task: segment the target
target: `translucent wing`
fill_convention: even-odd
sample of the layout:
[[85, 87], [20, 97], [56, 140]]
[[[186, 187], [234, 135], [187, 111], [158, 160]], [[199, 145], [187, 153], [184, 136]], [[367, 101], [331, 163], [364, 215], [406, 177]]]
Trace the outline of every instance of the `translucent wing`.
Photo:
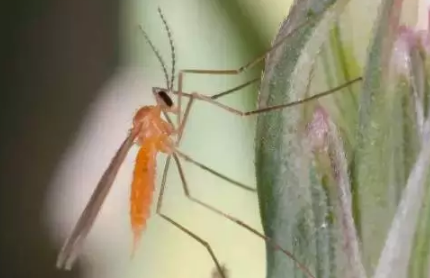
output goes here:
[[58, 256], [56, 264], [57, 268], [70, 270], [82, 248], [83, 243], [92, 226], [109, 191], [117, 174], [119, 169], [132, 145], [135, 138], [136, 134], [130, 133], [120, 147], [111, 161], [108, 167], [102, 176], [89, 201], [79, 219], [72, 233], [65, 242]]

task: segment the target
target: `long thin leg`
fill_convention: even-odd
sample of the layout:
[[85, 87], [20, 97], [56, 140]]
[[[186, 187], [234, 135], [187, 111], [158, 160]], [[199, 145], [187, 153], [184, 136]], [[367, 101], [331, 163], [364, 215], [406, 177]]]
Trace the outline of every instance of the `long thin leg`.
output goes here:
[[169, 156], [166, 161], [164, 169], [159, 197], [158, 197], [156, 213], [165, 220], [198, 242], [206, 248], [212, 259], [219, 273], [220, 277], [227, 278], [224, 274], [224, 269], [217, 258], [212, 248], [208, 242], [202, 239], [202, 238], [195, 234], [184, 226], [173, 220], [173, 219], [161, 212], [163, 196], [164, 196], [164, 191], [166, 186], [166, 182], [168, 169], [170, 164], [171, 156]]
[[[215, 268], [212, 272], [211, 275], [212, 278], [222, 278], [219, 273], [218, 269]], [[222, 265], [222, 271], [225, 277], [229, 277], [228, 268], [227, 269], [226, 265]]]
[[249, 116], [253, 115], [272, 111], [286, 108], [303, 104], [307, 102], [312, 101], [331, 94], [347, 87], [357, 82], [362, 81], [362, 77], [358, 77], [341, 85], [323, 92], [318, 93], [314, 95], [301, 100], [293, 101], [288, 103], [270, 106], [254, 110], [243, 112], [239, 110], [223, 104], [219, 102], [214, 100], [224, 93], [214, 95], [210, 97], [197, 93], [193, 93], [193, 97], [197, 99], [211, 103], [225, 110], [238, 115], [243, 116]]
[[[181, 138], [183, 134], [183, 131], [187, 122], [190, 110], [195, 98], [214, 105], [226, 111], [234, 114], [240, 116], [245, 117], [254, 115], [273, 111], [303, 104], [307, 102], [312, 101], [331, 94], [338, 91], [343, 89], [357, 82], [362, 81], [362, 77], [358, 77], [341, 85], [326, 91], [322, 92], [301, 100], [293, 101], [288, 103], [270, 106], [254, 110], [244, 112], [219, 102], [220, 101], [215, 100], [220, 97], [231, 93], [239, 89], [251, 84], [256, 80], [252, 80], [240, 86], [234, 88], [211, 96], [207, 96], [202, 94], [196, 93], [182, 93], [183, 96], [190, 98], [184, 114], [184, 117], [178, 129], [179, 138]], [[180, 92], [173, 92], [176, 93]]]
[[273, 248], [282, 252], [288, 257], [294, 261], [298, 268], [302, 270], [306, 274], [308, 278], [315, 278], [314, 276], [306, 266], [298, 261], [292, 253], [287, 250], [283, 248], [269, 237], [259, 232], [255, 229], [240, 220], [213, 207], [191, 196], [189, 188], [185, 178], [184, 172], [179, 159], [178, 156], [182, 157], [188, 161], [197, 165], [198, 166], [200, 165], [197, 161], [191, 160], [189, 156], [187, 156], [181, 152], [176, 151], [172, 154], [179, 172], [183, 187], [184, 193], [188, 199], [208, 209], [217, 214], [226, 218], [244, 228], [266, 241], [266, 243], [270, 244]]
[[260, 81], [260, 78], [256, 78], [237, 86], [232, 88], [221, 92], [215, 95], [212, 95], [211, 97], [212, 99], [216, 99], [236, 92], [243, 88], [244, 88], [252, 84], [256, 83]]
[[189, 156], [176, 149], [175, 153], [180, 156], [187, 161], [191, 162], [192, 163], [202, 169], [226, 181], [236, 186], [248, 191], [252, 192], [256, 192], [256, 189], [248, 186], [242, 183], [236, 181], [224, 175], [197, 161], [193, 159]]
[[[316, 15], [309, 19], [309, 18], [300, 24], [299, 24], [290, 32], [273, 45], [267, 50], [262, 54], [253, 60], [242, 66], [237, 69], [223, 70], [210, 70], [188, 69], [184, 69], [179, 71], [178, 76], [178, 99], [177, 104], [179, 109], [181, 109], [182, 96], [183, 80], [185, 74], [201, 74], [224, 75], [237, 75], [253, 67], [262, 61], [263, 61], [267, 54], [274, 50], [280, 46], [289, 38], [304, 27], [309, 24], [319, 19], [321, 15]], [[181, 114], [179, 112], [177, 119], [177, 123], [179, 127], [181, 123]]]

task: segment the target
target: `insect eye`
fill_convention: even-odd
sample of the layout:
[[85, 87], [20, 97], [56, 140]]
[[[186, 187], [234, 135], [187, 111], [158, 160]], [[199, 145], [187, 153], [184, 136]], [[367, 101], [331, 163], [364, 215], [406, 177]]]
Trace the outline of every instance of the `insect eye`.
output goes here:
[[160, 91], [157, 93], [158, 95], [168, 107], [172, 107], [173, 106], [173, 102], [172, 100], [165, 91]]

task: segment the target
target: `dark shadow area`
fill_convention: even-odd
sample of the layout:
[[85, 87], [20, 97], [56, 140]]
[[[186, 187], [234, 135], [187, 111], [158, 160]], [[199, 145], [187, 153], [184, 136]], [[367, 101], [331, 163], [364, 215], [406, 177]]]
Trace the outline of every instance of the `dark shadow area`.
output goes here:
[[55, 269], [55, 262], [58, 249], [50, 239], [43, 213], [45, 198], [51, 177], [63, 152], [72, 140], [84, 113], [96, 94], [113, 72], [118, 62], [119, 32], [119, 0], [74, 1], [60, 0], [44, 1], [10, 1], [3, 3], [0, 16], [2, 21], [0, 50], [1, 72], [0, 117], [0, 217], [1, 221], [0, 238], [0, 276], [9, 278], [34, 277], [79, 277], [79, 268], [72, 272], [62, 272]]

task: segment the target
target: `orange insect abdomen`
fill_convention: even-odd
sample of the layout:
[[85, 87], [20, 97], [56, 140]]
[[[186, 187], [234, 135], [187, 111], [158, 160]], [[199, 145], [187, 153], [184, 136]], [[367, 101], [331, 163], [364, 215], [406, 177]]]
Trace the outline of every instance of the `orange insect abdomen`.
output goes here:
[[153, 192], [154, 191], [156, 160], [156, 150], [153, 144], [148, 143], [140, 148], [137, 156], [133, 176], [133, 180], [131, 189], [130, 204], [130, 212], [131, 224], [134, 236], [133, 253], [142, 233], [149, 215]]

